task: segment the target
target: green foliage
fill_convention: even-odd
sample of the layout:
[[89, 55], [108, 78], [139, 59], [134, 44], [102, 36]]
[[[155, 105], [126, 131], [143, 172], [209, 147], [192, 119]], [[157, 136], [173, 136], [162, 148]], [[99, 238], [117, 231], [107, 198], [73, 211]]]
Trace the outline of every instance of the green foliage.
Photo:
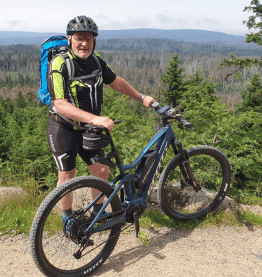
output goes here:
[[185, 91], [186, 89], [186, 84], [185, 77], [186, 76], [182, 75], [186, 68], [180, 67], [181, 62], [179, 59], [178, 54], [175, 53], [172, 57], [172, 60], [168, 62], [170, 64], [169, 65], [166, 69], [165, 73], [161, 79], [162, 82], [165, 87], [164, 91], [165, 101], [171, 104], [173, 108], [175, 105], [176, 107], [179, 102], [179, 100]]
[[258, 74], [254, 74], [251, 79], [250, 82], [251, 83], [246, 86], [246, 88], [241, 94], [243, 101], [238, 106], [236, 112], [245, 112], [253, 110], [253, 111], [258, 112], [262, 112], [262, 84], [260, 76]]
[[250, 4], [250, 6], [245, 6], [244, 11], [248, 11], [252, 13], [252, 14], [247, 21], [243, 21], [243, 23], [247, 26], [249, 30], [252, 29], [258, 29], [258, 32], [254, 33], [252, 32], [246, 36], [246, 41], [247, 43], [252, 42], [254, 42], [259, 45], [262, 46], [261, 35], [262, 37], [262, 21], [261, 23], [262, 17], [262, 6], [259, 0], [252, 0]]
[[257, 58], [248, 58], [250, 57], [244, 58], [238, 58], [236, 57], [232, 54], [230, 54], [230, 58], [229, 59], [225, 58], [223, 60], [219, 65], [218, 68], [221, 69], [225, 67], [229, 68], [233, 68], [233, 72], [226, 74], [225, 79], [226, 81], [230, 75], [235, 75], [236, 78], [239, 79], [241, 78], [241, 73], [242, 73], [244, 69], [248, 69], [252, 67], [250, 66], [261, 66], [262, 64], [262, 60]]
[[7, 75], [5, 79], [6, 80], [0, 79], [0, 88], [5, 87], [9, 88], [10, 89], [18, 85], [19, 83], [23, 88], [26, 84], [27, 85], [31, 87], [36, 86], [38, 81], [36, 77], [31, 77], [28, 75], [23, 76], [20, 72], [16, 74], [12, 74], [14, 76], [11, 76], [11, 74], [8, 74]]
[[[0, 115], [2, 111], [5, 118], [5, 122], [3, 125], [4, 130], [0, 134], [0, 142], [2, 133], [4, 137], [3, 142], [4, 146], [0, 148], [0, 157], [1, 177], [4, 181], [7, 179], [8, 173], [12, 173], [12, 179], [15, 180], [25, 173], [29, 173], [40, 183], [43, 179], [47, 179], [56, 172], [55, 165], [48, 146], [46, 138], [46, 134], [48, 125], [48, 108], [45, 106], [39, 106], [31, 101], [27, 100], [27, 102], [20, 92], [13, 105], [8, 98], [0, 102]], [[48, 184], [53, 186], [48, 180]], [[51, 179], [53, 183], [53, 178], [50, 178]]]
[[148, 237], [146, 233], [142, 231], [139, 231], [138, 235], [140, 242], [144, 245], [149, 245], [149, 241]]
[[[259, 0], [252, 0], [249, 6], [245, 6], [244, 10], [242, 11], [248, 11], [252, 13], [249, 17], [247, 21], [243, 21], [243, 23], [247, 26], [249, 30], [252, 29], [259, 30], [256, 32], [250, 32], [252, 33], [246, 35], [246, 42], [249, 43], [253, 42], [260, 46], [262, 46], [262, 39], [261, 41], [262, 33], [262, 6]], [[231, 52], [230, 56], [230, 60], [224, 58], [222, 63], [219, 66], [219, 68], [227, 67], [232, 68], [230, 67], [234, 67], [234, 72], [231, 73], [226, 75], [225, 79], [226, 79], [231, 75], [237, 74], [236, 77], [240, 79], [241, 74], [239, 73], [243, 72], [243, 69], [247, 69], [254, 65], [257, 66], [261, 66], [262, 64], [262, 59], [254, 58], [246, 58], [242, 59], [240, 58], [236, 58]]]
[[203, 218], [195, 220], [189, 220], [184, 222], [178, 221], [174, 221], [164, 214], [155, 209], [147, 209], [143, 214], [140, 219], [140, 225], [144, 228], [151, 229], [154, 227], [161, 227], [165, 226], [171, 228], [182, 228], [186, 230], [191, 230], [197, 228], [204, 228], [214, 226], [218, 227], [225, 226], [241, 226], [245, 225], [252, 226], [262, 226], [262, 216], [255, 214], [249, 210], [245, 211], [239, 207], [235, 209], [229, 209], [226, 211], [216, 211], [210, 214]]
[[[226, 105], [220, 103], [220, 99], [214, 95], [216, 84], [211, 80], [205, 79], [199, 70], [191, 76], [185, 76], [187, 84], [185, 91], [178, 96], [177, 101], [186, 112], [185, 118], [194, 123], [196, 130], [175, 130], [176, 137], [182, 141], [185, 148], [202, 144], [213, 146], [220, 149], [228, 157], [232, 167], [232, 184], [230, 192], [233, 195], [239, 200], [241, 192], [245, 191], [254, 197], [261, 197], [261, 193], [256, 189], [257, 185], [261, 183], [262, 165], [262, 158], [261, 119], [260, 106], [261, 82], [257, 74], [252, 78], [251, 82], [242, 93], [243, 101], [237, 108], [237, 113], [233, 114], [228, 112]], [[167, 160], [171, 157], [172, 153], [167, 153]], [[174, 64], [175, 69], [178, 65]]]
[[[111, 89], [104, 89], [104, 105], [102, 111], [102, 115], [107, 116], [113, 120], [121, 120], [124, 122], [117, 124], [112, 132], [112, 136], [118, 152], [123, 164], [127, 164], [133, 162], [135, 157], [140, 153], [146, 144], [150, 140], [154, 133], [154, 129], [152, 127], [155, 119], [149, 111], [139, 102], [134, 104], [130, 103], [127, 96], [122, 95], [115, 91]], [[109, 151], [109, 147], [105, 150]]]
[[14, 195], [10, 194], [3, 199], [1, 199], [0, 206], [0, 230], [8, 234], [19, 234], [23, 233], [28, 235], [35, 213], [46, 194], [41, 193], [37, 194], [36, 193], [38, 186], [34, 179], [27, 176], [26, 180], [19, 183], [20, 187], [21, 187], [25, 190], [25, 194], [18, 195]]
[[[163, 76], [163, 81], [167, 88], [173, 87], [174, 89], [167, 91], [166, 101], [173, 101], [173, 104], [179, 104], [182, 113], [184, 108], [186, 113], [182, 116], [195, 124], [196, 130], [177, 129], [174, 121], [174, 129], [176, 137], [182, 141], [185, 148], [202, 144], [211, 145], [220, 149], [228, 157], [232, 167], [232, 185], [230, 194], [242, 202], [244, 192], [254, 197], [261, 197], [262, 149], [261, 130], [260, 93], [262, 86], [258, 76], [254, 76], [251, 82], [243, 93], [243, 104], [238, 106], [238, 113], [228, 113], [226, 105], [220, 103], [220, 99], [214, 95], [216, 85], [214, 81], [203, 77], [203, 73], [199, 71], [189, 76], [183, 75], [183, 68], [180, 68], [180, 63], [177, 53], [172, 59], [166, 72]], [[57, 170], [46, 140], [46, 136], [48, 125], [48, 111], [47, 107], [32, 101], [31, 97], [24, 97], [20, 92], [13, 104], [9, 98], [0, 98], [0, 163], [1, 173], [0, 180], [11, 183], [22, 178], [28, 174], [37, 182], [39, 186], [46, 185], [53, 189], [57, 180]], [[123, 164], [131, 164], [155, 133], [159, 126], [158, 117], [140, 103], [129, 98], [109, 88], [105, 88], [102, 115], [107, 116], [115, 120], [122, 120], [122, 124], [117, 124], [112, 132], [112, 136]], [[77, 175], [85, 175], [89, 174], [84, 162], [78, 157], [77, 162]], [[169, 148], [163, 166], [175, 155]], [[106, 154], [110, 151], [110, 147], [106, 147]], [[117, 170], [112, 170], [113, 174], [117, 174]], [[253, 107], [255, 102], [257, 109]]]
[[150, 229], [153, 227], [160, 227], [165, 226], [171, 228], [182, 228], [189, 229], [196, 228], [202, 220], [190, 220], [186, 222], [177, 221], [173, 220], [166, 215], [161, 213], [158, 211], [154, 209], [147, 209], [143, 214], [141, 218], [140, 219], [140, 223], [142, 228], [146, 228]]

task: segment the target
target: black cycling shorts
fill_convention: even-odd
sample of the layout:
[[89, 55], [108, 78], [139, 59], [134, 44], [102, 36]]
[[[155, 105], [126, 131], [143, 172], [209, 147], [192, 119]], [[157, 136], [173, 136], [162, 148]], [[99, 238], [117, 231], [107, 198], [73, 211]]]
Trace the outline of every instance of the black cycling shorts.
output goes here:
[[95, 163], [95, 161], [93, 157], [97, 155], [104, 158], [104, 153], [103, 149], [91, 150], [87, 150], [83, 149], [83, 139], [82, 135], [83, 131], [68, 129], [58, 123], [54, 121], [50, 120], [49, 122], [49, 126], [47, 134], [47, 138], [50, 150], [55, 160], [57, 167], [59, 171], [70, 171], [76, 167], [76, 157], [78, 153], [80, 156], [87, 165], [91, 165]]

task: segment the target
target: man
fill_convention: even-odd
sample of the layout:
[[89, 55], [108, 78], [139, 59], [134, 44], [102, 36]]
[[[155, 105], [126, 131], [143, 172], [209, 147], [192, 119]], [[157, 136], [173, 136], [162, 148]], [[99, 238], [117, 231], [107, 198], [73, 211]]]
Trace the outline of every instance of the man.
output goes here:
[[[151, 97], [142, 95], [131, 86], [124, 80], [116, 75], [112, 69], [107, 64], [99, 55], [93, 53], [95, 46], [98, 33], [98, 27], [92, 19], [85, 16], [78, 16], [68, 22], [67, 29], [67, 37], [70, 48], [68, 55], [74, 65], [75, 72], [74, 77], [88, 77], [76, 80], [70, 83], [70, 90], [68, 84], [68, 70], [64, 61], [60, 56], [55, 57], [51, 62], [48, 71], [48, 88], [57, 113], [81, 124], [89, 124], [98, 125], [106, 128], [111, 132], [114, 127], [114, 123], [110, 118], [100, 116], [102, 106], [103, 90], [103, 83], [108, 84], [115, 90], [142, 102], [144, 106], [149, 107], [151, 103], [156, 101]], [[77, 130], [69, 123], [56, 114], [50, 113], [49, 126], [47, 135], [50, 149], [55, 159], [58, 170], [58, 186], [68, 180], [74, 178], [76, 171], [76, 156], [78, 153], [87, 165], [92, 175], [107, 180], [111, 171], [107, 166], [100, 164], [95, 164], [93, 157], [96, 155], [101, 155], [101, 150], [84, 150], [82, 146], [82, 135], [83, 131]], [[72, 196], [68, 195], [61, 199], [61, 204], [64, 211], [64, 219], [68, 217], [72, 212], [71, 206], [72, 202]], [[94, 212], [98, 212], [103, 203], [97, 203], [94, 208]], [[93, 197], [97, 195], [98, 191], [93, 191]], [[98, 74], [100, 66], [102, 73]]]

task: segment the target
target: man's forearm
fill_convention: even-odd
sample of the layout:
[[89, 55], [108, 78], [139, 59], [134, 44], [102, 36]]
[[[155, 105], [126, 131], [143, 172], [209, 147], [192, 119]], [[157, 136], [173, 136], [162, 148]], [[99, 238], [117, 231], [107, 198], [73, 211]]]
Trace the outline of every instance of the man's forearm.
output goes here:
[[82, 110], [76, 107], [71, 104], [65, 99], [57, 99], [59, 100], [54, 100], [54, 104], [57, 112], [72, 120], [76, 121], [90, 124], [97, 125], [107, 128], [110, 131], [112, 131], [114, 127], [114, 123], [111, 119], [107, 117], [97, 116], [91, 113]]
[[72, 120], [79, 121], [77, 122], [91, 123], [96, 116], [95, 115], [82, 110], [76, 107], [64, 99], [57, 99], [59, 100], [54, 100], [54, 104], [57, 112]]

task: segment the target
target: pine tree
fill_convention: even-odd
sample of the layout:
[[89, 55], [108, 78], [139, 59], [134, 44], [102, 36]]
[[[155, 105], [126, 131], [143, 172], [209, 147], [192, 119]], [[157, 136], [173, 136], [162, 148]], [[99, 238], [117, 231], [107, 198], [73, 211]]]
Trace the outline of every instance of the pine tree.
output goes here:
[[258, 112], [262, 112], [262, 83], [260, 78], [258, 74], [254, 74], [250, 81], [250, 84], [247, 85], [246, 88], [241, 94], [243, 100], [244, 101], [239, 104], [238, 104], [236, 112], [245, 112], [253, 110], [253, 111]]
[[161, 79], [161, 81], [164, 85], [165, 87], [163, 92], [164, 92], [165, 101], [173, 107], [178, 105], [179, 104], [179, 100], [186, 89], [186, 85], [187, 83], [185, 80], [185, 75], [182, 74], [185, 72], [185, 68], [179, 66], [182, 62], [179, 58], [178, 54], [175, 53], [172, 57], [172, 60], [168, 62], [170, 64], [169, 65], [166, 69], [165, 73]]
[[[251, 15], [250, 15], [247, 21], [243, 21], [243, 24], [245, 24], [249, 30], [259, 30], [256, 32], [250, 32], [252, 33], [246, 35], [246, 43], [254, 42], [258, 45], [262, 46], [262, 39], [261, 41], [262, 33], [262, 6], [259, 0], [252, 0], [249, 6], [245, 6], [243, 12], [248, 11], [253, 14]], [[228, 67], [228, 68], [235, 67], [235, 68], [234, 72], [226, 75], [226, 79], [231, 75], [237, 74], [236, 75], [237, 78], [240, 78], [243, 71], [243, 69], [247, 69], [254, 65], [257, 66], [261, 66], [262, 64], [262, 59], [254, 58], [237, 58], [232, 54], [230, 54], [230, 60], [225, 58], [221, 64], [220, 62], [219, 68]]]

